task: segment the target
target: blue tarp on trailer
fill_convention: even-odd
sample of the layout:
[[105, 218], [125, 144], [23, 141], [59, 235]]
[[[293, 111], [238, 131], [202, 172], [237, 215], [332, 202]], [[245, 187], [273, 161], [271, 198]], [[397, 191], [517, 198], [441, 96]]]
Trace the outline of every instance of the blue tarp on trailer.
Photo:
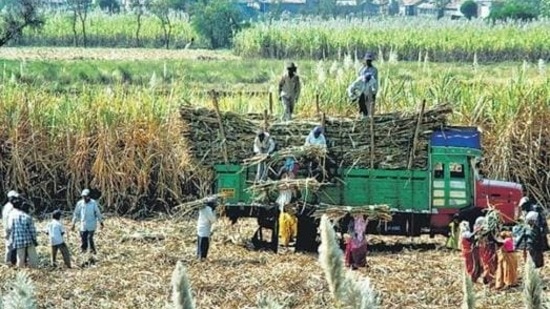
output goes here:
[[481, 132], [475, 127], [449, 127], [442, 130], [438, 130], [433, 133], [431, 139], [431, 146], [450, 147], [460, 147], [477, 149], [481, 150]]

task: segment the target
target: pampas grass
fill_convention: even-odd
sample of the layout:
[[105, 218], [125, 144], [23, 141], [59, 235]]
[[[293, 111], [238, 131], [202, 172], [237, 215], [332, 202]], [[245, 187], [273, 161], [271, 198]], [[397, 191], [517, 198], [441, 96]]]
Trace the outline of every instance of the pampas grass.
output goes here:
[[189, 281], [187, 277], [186, 271], [181, 261], [178, 261], [175, 269], [172, 276], [172, 300], [174, 309], [194, 309], [194, 304], [193, 300]]
[[475, 294], [473, 290], [473, 285], [472, 281], [466, 271], [463, 271], [463, 302], [461, 308], [462, 309], [474, 309], [475, 307]]
[[374, 309], [379, 307], [379, 300], [377, 294], [372, 287], [369, 278], [360, 278], [355, 274], [350, 273], [345, 270], [343, 259], [343, 254], [338, 246], [334, 229], [327, 216], [323, 215], [321, 218], [321, 223], [320, 227], [321, 233], [321, 244], [319, 248], [319, 262], [324, 271], [329, 287], [330, 291], [334, 298], [346, 308], [363, 309]]
[[[35, 289], [33, 284], [27, 273], [23, 271], [21, 271], [16, 274], [15, 280], [10, 283], [11, 290], [3, 298], [3, 307], [7, 309], [34, 309], [38, 308], [37, 302], [35, 298]], [[1, 309], [1, 303], [0, 306]]]
[[523, 289], [523, 298], [526, 309], [543, 309], [542, 288], [542, 281], [529, 254], [524, 267], [524, 272], [523, 276], [524, 280]]

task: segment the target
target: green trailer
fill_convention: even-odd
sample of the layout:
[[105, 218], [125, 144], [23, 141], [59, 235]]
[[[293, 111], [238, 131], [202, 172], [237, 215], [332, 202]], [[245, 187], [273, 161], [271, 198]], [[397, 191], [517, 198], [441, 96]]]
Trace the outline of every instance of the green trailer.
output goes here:
[[[476, 164], [482, 156], [479, 138], [480, 134], [476, 128], [450, 127], [433, 133], [431, 141], [427, 169], [405, 169], [401, 170], [340, 167], [331, 172], [333, 178], [330, 185], [325, 186], [315, 194], [303, 194], [305, 200], [313, 204], [323, 203], [334, 205], [357, 206], [384, 204], [391, 206], [392, 222], [370, 222], [367, 231], [376, 234], [417, 236], [426, 233], [431, 235], [448, 233], [448, 225], [456, 213], [462, 219], [473, 222], [489, 204], [495, 205], [502, 213], [505, 221], [512, 222], [518, 215], [517, 205], [522, 195], [522, 189], [520, 185], [508, 182], [487, 180], [480, 177]], [[235, 220], [240, 217], [258, 217], [259, 223], [276, 230], [277, 209], [267, 211], [265, 205], [256, 205], [251, 202], [251, 197], [245, 190], [254, 180], [255, 168], [243, 168], [241, 165], [215, 165], [216, 178], [215, 191], [226, 195], [225, 203], [227, 215]]]

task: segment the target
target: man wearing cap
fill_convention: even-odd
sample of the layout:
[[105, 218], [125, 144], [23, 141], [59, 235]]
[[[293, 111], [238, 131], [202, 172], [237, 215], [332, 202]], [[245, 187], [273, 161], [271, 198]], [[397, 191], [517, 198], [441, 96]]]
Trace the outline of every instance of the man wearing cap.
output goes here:
[[[274, 152], [275, 148], [275, 143], [273, 139], [268, 132], [266, 132], [263, 130], [259, 130], [255, 139], [254, 144], [253, 150], [256, 155], [261, 154], [265, 154], [270, 155]], [[258, 164], [257, 168], [256, 181], [261, 181], [266, 179], [267, 175], [266, 166], [265, 161]]]
[[[374, 102], [374, 98], [377, 91], [378, 86], [374, 78], [372, 78], [372, 73], [370, 72], [365, 75], [360, 76], [349, 86], [347, 90], [349, 98], [354, 102], [358, 104], [360, 116], [363, 118], [369, 115], [369, 106], [366, 104]], [[371, 98], [370, 102], [367, 98]]]
[[374, 105], [375, 107], [376, 94], [378, 90], [379, 85], [378, 84], [379, 79], [378, 76], [378, 71], [376, 67], [372, 63], [374, 59], [374, 54], [370, 52], [367, 52], [364, 58], [364, 65], [359, 72], [359, 76], [364, 78], [365, 83], [372, 85], [370, 90], [374, 90], [369, 94], [365, 94], [365, 99], [367, 108], [369, 114], [374, 115], [374, 110], [375, 112]]
[[2, 224], [5, 234], [5, 260], [4, 258], [5, 263], [9, 265], [9, 264], [14, 265], [16, 264], [16, 250], [13, 249], [10, 244], [8, 230], [8, 221], [9, 215], [14, 208], [14, 204], [19, 202], [19, 194], [13, 190], [7, 193], [8, 202], [4, 206], [2, 210]]
[[82, 253], [87, 252], [89, 248], [92, 254], [96, 254], [95, 244], [93, 239], [97, 226], [97, 222], [100, 222], [101, 228], [104, 228], [103, 219], [98, 204], [95, 200], [90, 198], [90, 189], [84, 189], [81, 194], [82, 199], [77, 202], [72, 221], [72, 230], [74, 230], [76, 222], [80, 222], [81, 247]]
[[7, 231], [9, 236], [10, 247], [14, 250], [16, 250], [17, 267], [24, 267], [27, 261], [30, 267], [36, 267], [38, 264], [38, 257], [36, 252], [37, 240], [37, 232], [32, 217], [27, 212], [27, 204], [20, 202], [14, 202], [12, 211], [9, 214]]
[[284, 112], [282, 119], [283, 121], [287, 121], [291, 120], [295, 105], [299, 98], [301, 90], [301, 82], [299, 76], [295, 73], [297, 72], [297, 68], [293, 62], [286, 64], [287, 73], [283, 75], [279, 83], [279, 98], [282, 103]]

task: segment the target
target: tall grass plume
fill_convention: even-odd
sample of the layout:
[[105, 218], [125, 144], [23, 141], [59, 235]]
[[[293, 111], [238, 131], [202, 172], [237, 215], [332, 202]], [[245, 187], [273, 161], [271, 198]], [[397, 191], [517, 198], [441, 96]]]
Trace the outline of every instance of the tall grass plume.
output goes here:
[[194, 309], [195, 307], [194, 302], [192, 296], [190, 284], [186, 272], [186, 270], [180, 260], [178, 262], [172, 276], [172, 301], [174, 309]]
[[524, 268], [524, 272], [523, 276], [524, 280], [523, 287], [523, 298], [526, 309], [544, 309], [543, 303], [542, 288], [542, 282], [533, 262], [529, 256], [526, 261]]
[[[35, 296], [35, 288], [31, 280], [26, 272], [21, 271], [17, 273], [15, 279], [10, 284], [11, 289], [3, 298], [3, 307], [7, 309], [34, 309], [39, 308]], [[2, 307], [0, 304], [0, 308]]]
[[338, 246], [334, 229], [327, 216], [323, 216], [321, 220], [321, 244], [319, 248], [319, 262], [324, 271], [333, 298], [347, 308], [362, 309], [373, 309], [378, 308], [379, 304], [378, 295], [374, 290], [368, 278], [358, 278], [357, 275], [346, 272], [343, 261], [343, 254]]
[[466, 271], [463, 271], [463, 302], [461, 308], [462, 309], [474, 309], [475, 307], [475, 294], [473, 290], [473, 284], [471, 279]]

